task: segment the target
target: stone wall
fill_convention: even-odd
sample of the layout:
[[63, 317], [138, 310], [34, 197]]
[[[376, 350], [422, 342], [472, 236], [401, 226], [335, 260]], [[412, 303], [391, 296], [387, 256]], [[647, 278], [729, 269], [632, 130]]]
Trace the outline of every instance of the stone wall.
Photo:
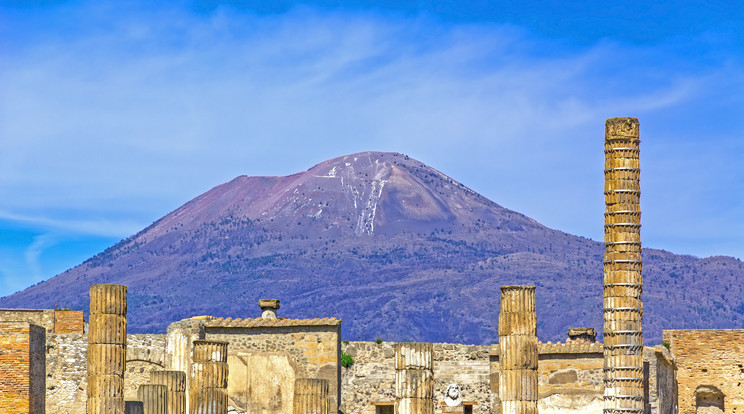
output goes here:
[[44, 383], [46, 376], [44, 361], [45, 331], [42, 327], [25, 322], [0, 322], [0, 371], [2, 375], [2, 381], [0, 381], [0, 412], [7, 413], [44, 413], [45, 395]]
[[54, 310], [26, 309], [0, 309], [0, 322], [26, 322], [43, 327], [47, 333], [54, 333], [54, 325], [55, 317]]
[[[669, 344], [671, 353], [678, 369], [677, 376], [678, 386], [679, 414], [692, 414], [698, 412], [714, 413], [719, 412], [741, 414], [744, 410], [744, 330], [726, 330], [711, 329], [707, 330], [663, 330], [664, 343]], [[716, 400], [720, 396], [721, 408]]]
[[316, 378], [328, 380], [331, 403], [331, 412], [337, 412], [340, 398], [340, 320], [331, 318], [307, 320], [278, 318], [274, 319], [230, 319], [215, 318], [204, 321], [204, 340], [228, 341], [228, 354], [229, 374], [228, 393], [233, 407], [240, 412], [291, 413], [295, 378]]
[[[87, 387], [86, 370], [86, 355], [88, 343], [87, 335], [79, 334], [52, 334], [47, 337], [46, 358], [46, 369], [47, 373], [46, 386], [46, 413], [86, 414], [86, 391]], [[151, 370], [163, 370], [165, 354], [165, 335], [157, 335], [137, 334], [127, 336], [127, 344], [125, 383], [125, 399], [130, 400], [136, 399], [136, 391], [139, 385], [148, 383]]]
[[[558, 414], [571, 413], [601, 413], [604, 389], [603, 376], [603, 346], [597, 342], [591, 343], [582, 340], [574, 341], [568, 339], [565, 343], [540, 343], [538, 349], [538, 376], [539, 397], [538, 408], [540, 413]], [[498, 346], [493, 346], [490, 352], [493, 375], [498, 376]]]
[[82, 311], [69, 311], [42, 309], [0, 309], [0, 322], [7, 321], [23, 321], [43, 327], [48, 334], [57, 333], [84, 333], [84, 316]]
[[[355, 362], [352, 366], [342, 369], [342, 402], [341, 411], [350, 414], [374, 414], [378, 406], [382, 407], [394, 401], [395, 368], [394, 363], [394, 343], [388, 342], [377, 343], [373, 342], [351, 342], [342, 346], [342, 351], [351, 355]], [[433, 359], [435, 412], [441, 414], [444, 410], [444, 392], [449, 384], [456, 383], [460, 386], [463, 402], [468, 405], [473, 405], [473, 413], [491, 413], [491, 395], [489, 379], [491, 373], [488, 355], [490, 347], [458, 344], [435, 343]]]
[[672, 359], [670, 352], [662, 346], [658, 346], [654, 348], [645, 347], [643, 355], [644, 357], [644, 370], [648, 385], [648, 394], [646, 399], [645, 412], [647, 414], [655, 413], [662, 414], [677, 414], [677, 395], [676, 366]]
[[[541, 414], [563, 414], [572, 413], [601, 414], [604, 389], [603, 378], [603, 346], [599, 343], [588, 343], [581, 341], [567, 341], [567, 343], [539, 343], [538, 371], [539, 375], [539, 410]], [[498, 413], [500, 409], [498, 392], [499, 384], [499, 346], [479, 346], [455, 344], [434, 344], [435, 413], [442, 414], [449, 411], [444, 404], [444, 391], [449, 383], [456, 383], [461, 387], [463, 404], [471, 406], [473, 413]], [[354, 363], [351, 367], [342, 368], [342, 412], [347, 413], [375, 414], [394, 401], [394, 343], [350, 342], [342, 345], [342, 351], [352, 356]], [[650, 413], [673, 414], [676, 405], [675, 382], [675, 367], [668, 352], [660, 348], [647, 348], [643, 358], [648, 367], [646, 396]]]

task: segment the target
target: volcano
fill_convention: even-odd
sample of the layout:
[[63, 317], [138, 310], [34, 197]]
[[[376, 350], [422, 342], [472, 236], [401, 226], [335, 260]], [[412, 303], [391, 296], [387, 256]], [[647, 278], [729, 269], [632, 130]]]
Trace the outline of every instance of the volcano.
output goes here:
[[[51, 308], [56, 304], [88, 311], [88, 286], [104, 282], [128, 285], [128, 320], [130, 333], [164, 332], [170, 322], [202, 314], [234, 318], [257, 317], [259, 298], [279, 298], [283, 304], [279, 315], [297, 318], [343, 317], [342, 339], [444, 342], [483, 344], [498, 342], [497, 325], [501, 284], [537, 285], [538, 336], [544, 341], [564, 340], [568, 327], [602, 327], [602, 243], [546, 227], [524, 215], [500, 206], [433, 168], [399, 153], [365, 152], [331, 159], [300, 173], [284, 177], [240, 177], [207, 191], [149, 226], [72, 269], [0, 301], [2, 307]], [[644, 248], [644, 326], [646, 343], [660, 343], [662, 328], [741, 328], [744, 317], [742, 261], [729, 257], [700, 258]], [[602, 225], [602, 212], [596, 212], [597, 227]]]

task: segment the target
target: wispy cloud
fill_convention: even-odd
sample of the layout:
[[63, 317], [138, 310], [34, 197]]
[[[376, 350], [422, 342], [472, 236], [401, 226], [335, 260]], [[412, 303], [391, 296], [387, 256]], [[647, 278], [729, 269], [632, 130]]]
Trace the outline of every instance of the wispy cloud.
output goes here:
[[[740, 124], [717, 129], [714, 112], [700, 118], [685, 117], [663, 127], [652, 120], [673, 118], [701, 106], [720, 106], [720, 94], [744, 96], [740, 56], [691, 59], [681, 40], [635, 46], [609, 39], [579, 46], [565, 44], [564, 39], [546, 39], [521, 27], [505, 24], [447, 22], [425, 14], [413, 15], [333, 11], [296, 7], [287, 13], [262, 15], [222, 8], [198, 15], [183, 9], [155, 8], [142, 12], [126, 7], [85, 3], [86, 7], [72, 6], [61, 14], [86, 25], [54, 32], [32, 18], [15, 30], [34, 33], [18, 41], [25, 46], [4, 48], [0, 88], [0, 218], [90, 234], [118, 236], [132, 233], [210, 187], [240, 175], [280, 175], [293, 173], [332, 156], [371, 149], [405, 152], [440, 169], [496, 201], [562, 230], [598, 238], [602, 227], [585, 219], [601, 208], [601, 143], [604, 118], [627, 115], [640, 117], [645, 132], [667, 141], [685, 140], [700, 123], [709, 124], [708, 142], [743, 132]], [[709, 214], [700, 189], [679, 216]], [[716, 150], [713, 143], [710, 158], [733, 162], [743, 151]], [[684, 188], [669, 172], [665, 177], [645, 176], [651, 187], [669, 183]], [[700, 173], [715, 183], [720, 170]], [[728, 103], [729, 108], [741, 105], [741, 99]]]

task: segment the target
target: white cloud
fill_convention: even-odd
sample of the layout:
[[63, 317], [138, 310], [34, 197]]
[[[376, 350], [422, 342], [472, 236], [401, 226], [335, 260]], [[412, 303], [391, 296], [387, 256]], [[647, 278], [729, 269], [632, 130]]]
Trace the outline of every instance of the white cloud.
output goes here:
[[[671, 45], [631, 46], [608, 42], [571, 50], [557, 41], [539, 38], [512, 26], [480, 24], [454, 25], [422, 17], [404, 18], [347, 13], [319, 13], [308, 8], [262, 17], [221, 9], [211, 15], [199, 16], [176, 10], [160, 10], [155, 18], [129, 11], [116, 14], [102, 6], [77, 16], [91, 20], [90, 27], [66, 37], [48, 37], [3, 56], [0, 92], [0, 211], [0, 217], [89, 234], [119, 236], [131, 233], [207, 189], [240, 174], [257, 175], [289, 174], [336, 155], [370, 149], [405, 152], [455, 177], [495, 201], [530, 215], [551, 226], [596, 238], [601, 228], [585, 219], [601, 205], [601, 143], [604, 118], [627, 115], [646, 117], [667, 116], [678, 108], [700, 105], [709, 88], [721, 88], [722, 78], [737, 76], [739, 64], [677, 68], [684, 59]], [[731, 93], [744, 92], [740, 82]], [[547, 207], [544, 199], [557, 200]]]

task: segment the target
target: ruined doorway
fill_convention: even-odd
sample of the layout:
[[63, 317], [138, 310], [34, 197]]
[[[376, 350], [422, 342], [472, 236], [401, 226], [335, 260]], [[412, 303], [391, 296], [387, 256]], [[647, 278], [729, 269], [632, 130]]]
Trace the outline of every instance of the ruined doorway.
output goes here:
[[697, 388], [695, 392], [696, 408], [696, 414], [724, 414], [724, 408], [725, 396], [717, 387], [708, 385], [702, 385]]

